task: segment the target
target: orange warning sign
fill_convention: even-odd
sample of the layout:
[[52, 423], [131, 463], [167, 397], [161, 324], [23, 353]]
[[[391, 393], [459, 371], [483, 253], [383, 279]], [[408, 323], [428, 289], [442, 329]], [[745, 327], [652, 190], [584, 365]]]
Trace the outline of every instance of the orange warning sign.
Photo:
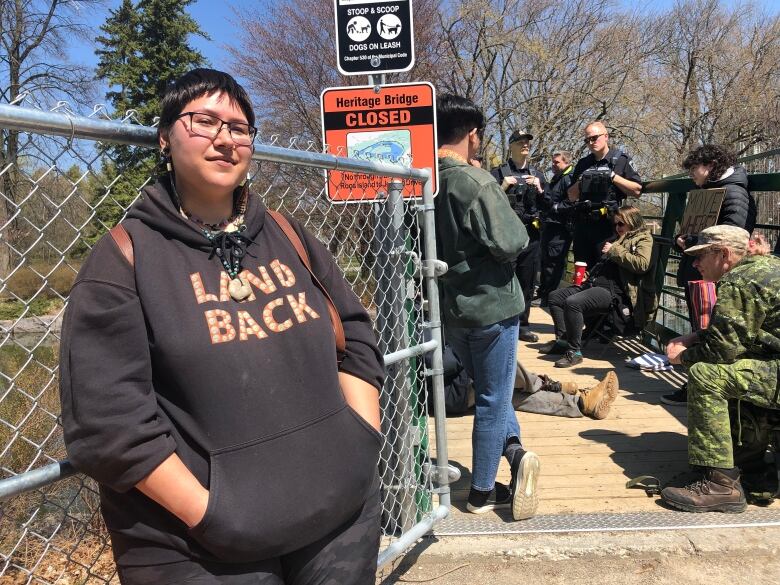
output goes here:
[[[430, 168], [433, 172], [433, 190], [436, 194], [436, 171], [435, 92], [430, 83], [382, 85], [378, 93], [371, 87], [328, 88], [321, 95], [323, 129], [323, 138], [328, 154], [417, 168]], [[332, 201], [352, 201], [373, 200], [386, 191], [390, 178], [346, 171], [328, 171], [327, 192]], [[403, 194], [405, 198], [422, 196], [422, 182], [404, 179]]]

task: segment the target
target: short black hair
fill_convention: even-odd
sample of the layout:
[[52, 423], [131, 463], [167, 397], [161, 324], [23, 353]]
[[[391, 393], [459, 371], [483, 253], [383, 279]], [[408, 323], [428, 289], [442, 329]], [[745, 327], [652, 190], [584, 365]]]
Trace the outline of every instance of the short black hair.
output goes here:
[[436, 108], [437, 122], [437, 136], [439, 144], [454, 144], [459, 142], [472, 130], [476, 128], [480, 130], [484, 129], [484, 116], [481, 110], [470, 100], [464, 97], [453, 94], [443, 94], [438, 96]]
[[203, 96], [218, 93], [223, 93], [228, 96], [231, 103], [237, 105], [244, 113], [250, 126], [255, 126], [255, 115], [248, 95], [244, 88], [229, 74], [217, 70], [204, 68], [196, 68], [184, 74], [169, 85], [161, 101], [161, 108], [158, 132], [170, 128], [188, 103]]
[[696, 165], [713, 165], [709, 176], [712, 181], [716, 180], [724, 174], [728, 168], [736, 165], [736, 155], [729, 149], [723, 146], [712, 144], [705, 144], [691, 151], [685, 158], [682, 164], [683, 168], [688, 171]]

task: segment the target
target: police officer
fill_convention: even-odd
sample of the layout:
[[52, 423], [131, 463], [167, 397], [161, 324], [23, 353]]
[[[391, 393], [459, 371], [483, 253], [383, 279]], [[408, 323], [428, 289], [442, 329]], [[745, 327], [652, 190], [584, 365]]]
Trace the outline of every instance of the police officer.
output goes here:
[[521, 286], [525, 303], [525, 310], [520, 316], [519, 340], [533, 342], [538, 341], [538, 336], [530, 330], [528, 321], [539, 255], [540, 230], [541, 226], [537, 205], [539, 199], [544, 192], [546, 181], [543, 173], [529, 164], [530, 146], [534, 136], [525, 130], [514, 130], [509, 139], [510, 156], [506, 163], [491, 172], [506, 193], [515, 212], [525, 225], [529, 236], [528, 246], [521, 252], [516, 261], [516, 274]]
[[539, 293], [541, 306], [548, 306], [548, 294], [558, 288], [564, 273], [567, 256], [572, 240], [574, 224], [574, 208], [568, 201], [567, 192], [571, 184], [572, 173], [571, 154], [565, 150], [553, 153], [551, 168], [553, 175], [539, 203], [542, 218], [541, 251], [541, 271]]
[[575, 211], [574, 250], [575, 261], [585, 261], [590, 268], [600, 259], [603, 242], [614, 234], [610, 216], [620, 205], [627, 196], [638, 197], [641, 191], [641, 179], [633, 164], [631, 157], [620, 150], [609, 148], [609, 136], [605, 126], [600, 120], [587, 125], [584, 131], [584, 141], [591, 153], [578, 161], [572, 174], [572, 184], [568, 190], [569, 200], [574, 203]]

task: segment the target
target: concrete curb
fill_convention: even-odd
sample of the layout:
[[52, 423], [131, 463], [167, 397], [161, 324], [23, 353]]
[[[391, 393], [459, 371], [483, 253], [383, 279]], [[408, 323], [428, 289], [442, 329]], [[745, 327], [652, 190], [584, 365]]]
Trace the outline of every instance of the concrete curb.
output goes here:
[[458, 536], [426, 537], [406, 553], [431, 562], [450, 561], [468, 558], [472, 562], [477, 557], [493, 558], [502, 557], [526, 560], [559, 560], [585, 558], [648, 556], [683, 556], [705, 554], [717, 554], [776, 555], [780, 553], [780, 527], [759, 527], [744, 528], [714, 528], [620, 532], [603, 532], [473, 536]]

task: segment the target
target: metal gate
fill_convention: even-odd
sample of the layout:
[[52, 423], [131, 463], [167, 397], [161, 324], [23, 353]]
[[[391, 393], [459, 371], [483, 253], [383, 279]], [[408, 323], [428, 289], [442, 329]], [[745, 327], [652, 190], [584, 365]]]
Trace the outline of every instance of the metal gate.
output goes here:
[[[153, 179], [149, 173], [157, 148], [156, 129], [136, 124], [131, 116], [113, 121], [100, 106], [87, 116], [78, 116], [62, 103], [50, 112], [17, 104], [0, 105], [0, 128], [3, 140], [0, 182], [0, 578], [3, 583], [117, 583], [107, 532], [100, 516], [95, 482], [74, 472], [67, 462], [59, 423], [58, 346], [61, 319], [75, 275], [94, 242], [123, 215], [142, 187]], [[295, 216], [331, 250], [350, 284], [372, 315], [389, 376], [381, 395], [383, 442], [379, 467], [382, 480], [383, 542], [379, 566], [393, 560], [449, 512], [449, 498], [439, 314], [432, 196], [428, 171], [319, 154], [312, 145], [292, 142], [283, 149], [274, 137], [255, 146], [251, 190], [269, 206]], [[327, 168], [395, 178], [384, 198], [371, 202], [332, 204], [323, 193]], [[428, 398], [432, 396], [437, 462], [431, 462]], [[413, 186], [418, 199], [401, 199], [401, 185]], [[119, 172], [126, 160], [139, 161], [129, 172]]]

